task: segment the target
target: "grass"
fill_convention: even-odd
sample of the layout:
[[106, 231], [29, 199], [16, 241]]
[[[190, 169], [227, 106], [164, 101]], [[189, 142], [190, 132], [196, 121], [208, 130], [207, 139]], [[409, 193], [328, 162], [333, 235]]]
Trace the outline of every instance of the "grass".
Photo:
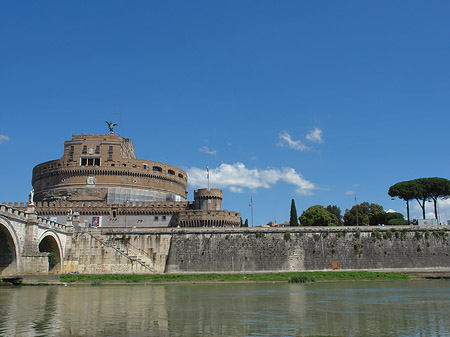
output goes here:
[[61, 282], [74, 282], [91, 283], [95, 282], [100, 284], [105, 282], [112, 283], [116, 282], [125, 283], [151, 283], [174, 282], [288, 282], [294, 280], [308, 280], [323, 281], [346, 280], [380, 280], [409, 279], [408, 275], [397, 273], [369, 272], [365, 271], [325, 271], [323, 272], [292, 272], [270, 273], [234, 273], [230, 274], [226, 273], [190, 274], [64, 274], [60, 275]]

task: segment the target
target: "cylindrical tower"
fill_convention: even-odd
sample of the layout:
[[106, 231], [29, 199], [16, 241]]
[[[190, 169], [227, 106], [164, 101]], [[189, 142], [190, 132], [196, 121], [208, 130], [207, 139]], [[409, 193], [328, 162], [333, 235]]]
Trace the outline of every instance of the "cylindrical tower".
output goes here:
[[64, 154], [62, 158], [37, 165], [33, 170], [32, 184], [35, 192], [35, 201], [98, 201], [110, 204], [122, 204], [131, 202], [174, 201], [184, 201], [187, 197], [187, 174], [182, 170], [171, 165], [150, 161], [137, 159], [132, 142], [128, 139], [111, 134], [106, 135], [73, 135], [72, 140], [65, 142]]
[[194, 191], [194, 208], [200, 210], [216, 210], [218, 211], [222, 209], [222, 204], [223, 194], [222, 190], [218, 189], [199, 189]]

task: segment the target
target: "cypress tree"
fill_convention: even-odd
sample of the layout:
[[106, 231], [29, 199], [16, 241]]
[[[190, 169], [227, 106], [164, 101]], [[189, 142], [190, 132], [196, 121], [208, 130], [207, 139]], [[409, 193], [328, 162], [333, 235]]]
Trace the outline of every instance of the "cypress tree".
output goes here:
[[296, 208], [294, 199], [293, 198], [291, 202], [290, 219], [290, 226], [299, 226], [298, 218]]

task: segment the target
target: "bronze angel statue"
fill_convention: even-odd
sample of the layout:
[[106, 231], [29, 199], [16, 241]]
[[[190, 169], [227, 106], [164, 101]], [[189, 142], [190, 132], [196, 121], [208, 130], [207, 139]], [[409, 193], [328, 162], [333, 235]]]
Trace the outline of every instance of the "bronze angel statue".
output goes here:
[[114, 129], [118, 124], [111, 122], [113, 121], [108, 122], [110, 121], [106, 121], [107, 124], [109, 128], [109, 135], [114, 135]]

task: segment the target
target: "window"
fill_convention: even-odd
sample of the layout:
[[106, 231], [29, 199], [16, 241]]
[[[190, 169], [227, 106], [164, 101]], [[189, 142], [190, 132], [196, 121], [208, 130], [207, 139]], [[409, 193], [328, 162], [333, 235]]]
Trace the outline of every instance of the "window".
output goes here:
[[113, 151], [113, 146], [109, 146], [109, 151], [107, 152], [112, 153]]
[[166, 220], [166, 216], [162, 216], [162, 220], [166, 221], [164, 220]]
[[68, 162], [69, 161], [73, 161], [73, 154], [69, 154]]
[[82, 153], [87, 153], [87, 147], [85, 144], [83, 147]]
[[162, 172], [162, 168], [155, 166], [153, 166], [152, 170], [156, 172]]
[[154, 219], [154, 221], [159, 221], [159, 217], [157, 216], [155, 216]]
[[100, 147], [101, 146], [97, 145], [95, 151], [95, 153], [98, 153], [96, 154], [100, 153]]
[[112, 154], [109, 154], [108, 157], [108, 161], [112, 161]]
[[90, 158], [81, 158], [80, 165], [83, 166], [100, 166], [100, 158], [96, 157], [92, 157]]
[[70, 146], [70, 152], [73, 152], [74, 150], [74, 146]]
[[143, 169], [146, 170], [147, 169], [147, 165], [145, 164], [143, 164]]
[[175, 172], [172, 170], [168, 170], [168, 174], [173, 175], [175, 175]]

